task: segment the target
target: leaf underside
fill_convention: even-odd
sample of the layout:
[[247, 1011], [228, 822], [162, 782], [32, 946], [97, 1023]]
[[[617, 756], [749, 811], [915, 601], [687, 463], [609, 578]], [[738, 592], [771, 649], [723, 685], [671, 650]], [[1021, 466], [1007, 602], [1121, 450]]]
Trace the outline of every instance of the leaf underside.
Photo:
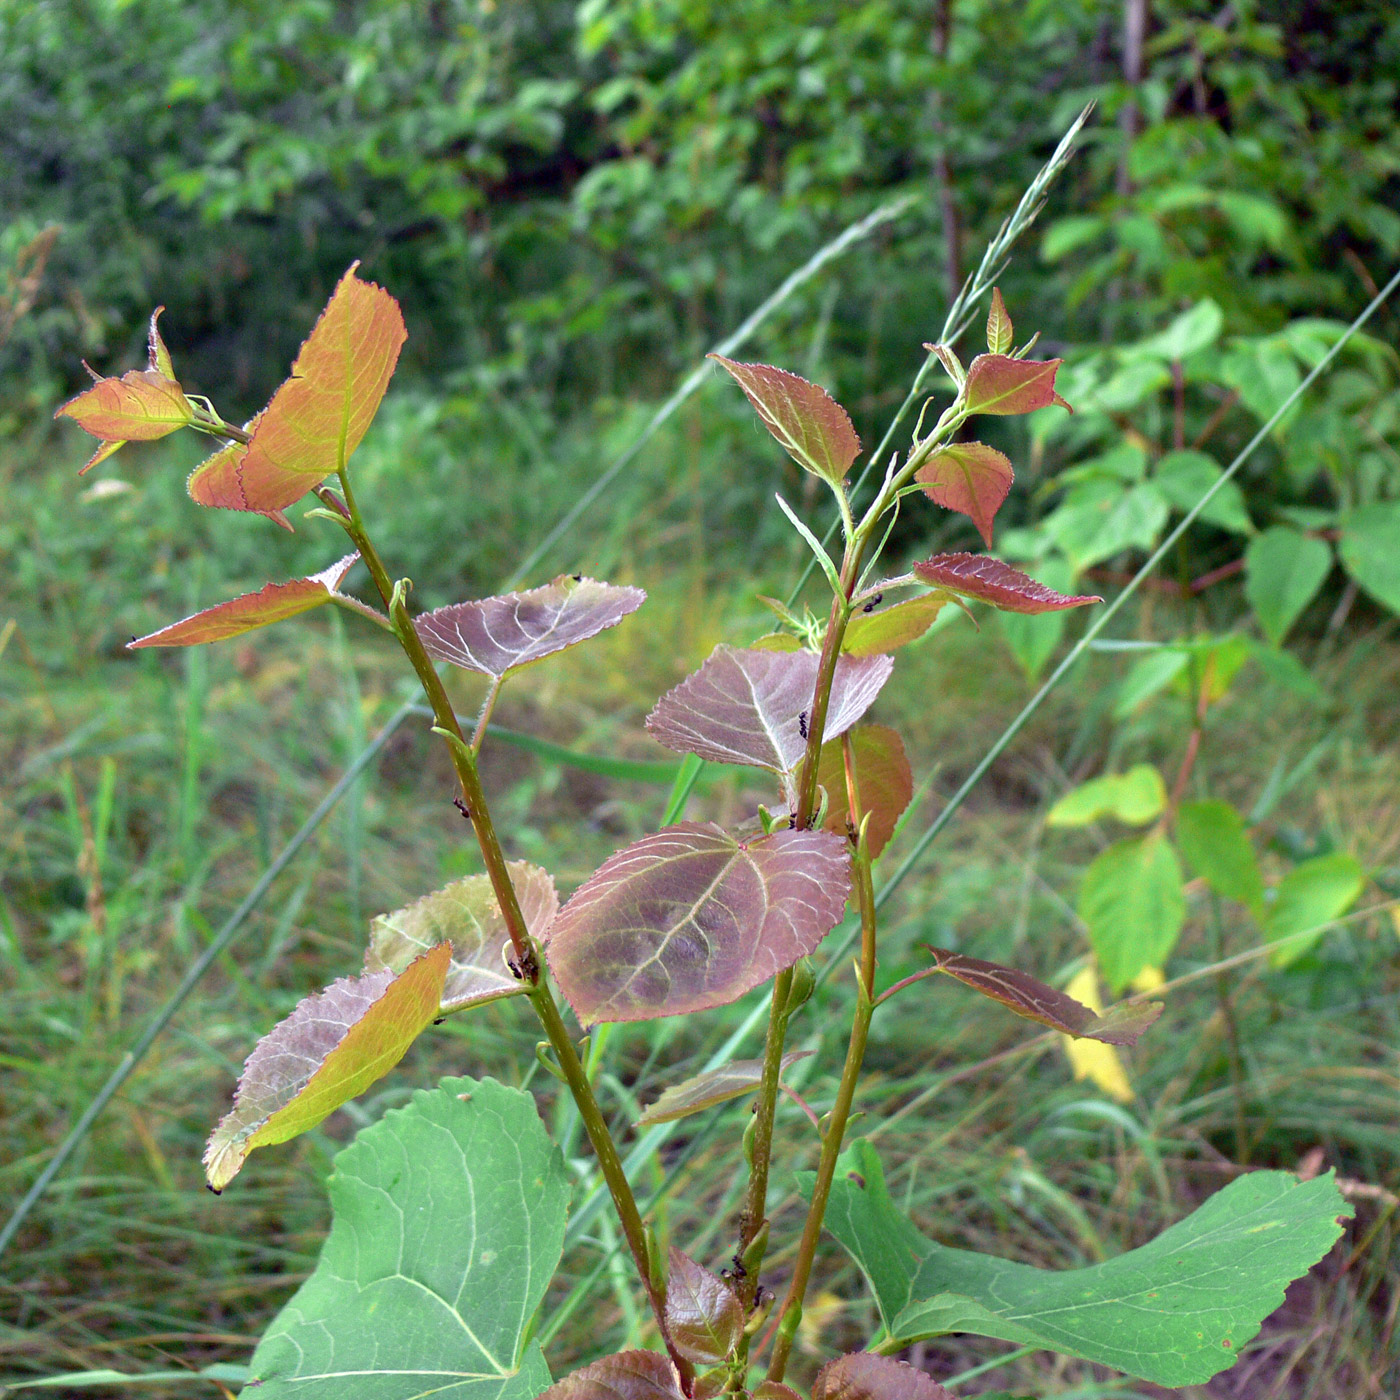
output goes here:
[[562, 1379], [543, 1393], [538, 1400], [684, 1400], [678, 1377], [669, 1359], [656, 1351], [630, 1351], [604, 1357]]
[[582, 1024], [649, 1019], [725, 1005], [814, 950], [844, 912], [850, 880], [846, 842], [824, 831], [783, 830], [743, 845], [713, 823], [681, 823], [617, 851], [565, 904], [551, 930], [546, 948], [550, 967]]
[[952, 1393], [937, 1383], [926, 1373], [894, 1358], [868, 1353], [854, 1353], [840, 1357], [824, 1366], [813, 1380], [812, 1400], [954, 1400]]
[[581, 642], [614, 625], [639, 608], [647, 596], [642, 589], [562, 575], [545, 585], [534, 589], [450, 605], [419, 617], [414, 623], [428, 653], [436, 659], [499, 679], [510, 671]]
[[914, 571], [923, 582], [952, 593], [986, 602], [998, 609], [1023, 614], [1035, 614], [1072, 608], [1104, 601], [1098, 596], [1065, 596], [1031, 578], [1001, 561], [990, 556], [961, 553], [945, 553], [915, 564]]
[[[761, 1083], [764, 1063], [761, 1059], [732, 1061], [725, 1065], [666, 1088], [635, 1122], [639, 1127], [676, 1120], [756, 1091]], [[784, 1071], [797, 1061], [814, 1053], [810, 1050], [785, 1053], [780, 1064]]]
[[743, 1312], [738, 1298], [731, 1288], [713, 1273], [673, 1246], [669, 1251], [669, 1266], [666, 1289], [665, 1314], [668, 1328], [677, 1351], [694, 1365], [717, 1366], [729, 1356], [743, 1330]]
[[531, 1095], [494, 1082], [459, 1078], [415, 1094], [407, 1107], [390, 1111], [337, 1155], [329, 1187], [334, 1219], [315, 1271], [272, 1322], [252, 1358], [252, 1383], [244, 1393], [271, 1400], [535, 1400], [551, 1379], [538, 1343], [524, 1341], [561, 1255], [569, 1191], [568, 1172], [541, 1124]]

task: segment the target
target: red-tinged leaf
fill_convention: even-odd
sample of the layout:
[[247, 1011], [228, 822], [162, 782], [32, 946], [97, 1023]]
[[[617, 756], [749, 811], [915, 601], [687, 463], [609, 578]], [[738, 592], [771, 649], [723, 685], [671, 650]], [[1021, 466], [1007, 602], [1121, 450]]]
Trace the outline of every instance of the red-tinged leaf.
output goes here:
[[814, 950], [843, 914], [850, 885], [850, 865], [845, 842], [825, 831], [786, 830], [743, 844], [712, 823], [682, 823], [617, 851], [567, 902], [552, 927], [546, 949], [551, 969], [582, 1024], [648, 1019], [726, 1005]]
[[[760, 1087], [763, 1071], [763, 1060], [734, 1060], [717, 1069], [700, 1074], [668, 1088], [643, 1113], [636, 1121], [639, 1127], [677, 1120], [755, 1091]], [[810, 1055], [811, 1050], [784, 1054], [781, 1064], [784, 1071], [797, 1061]]]
[[[244, 511], [250, 509], [243, 487], [243, 464], [249, 450], [246, 443], [230, 442], [199, 464], [187, 479], [187, 492], [193, 501], [207, 507]], [[257, 511], [289, 531], [293, 528], [281, 510], [270, 509]], [[253, 432], [263, 414], [259, 414], [243, 427], [245, 432]]]
[[914, 572], [926, 583], [959, 595], [985, 602], [1002, 611], [1029, 614], [1057, 611], [1104, 601], [1098, 596], [1067, 596], [1036, 582], [1024, 574], [992, 556], [948, 552], [914, 564]]
[[994, 286], [986, 327], [986, 338], [989, 351], [1000, 356], [1009, 353], [1013, 347], [1013, 324], [999, 289]]
[[856, 1353], [843, 1356], [822, 1367], [813, 1382], [812, 1400], [956, 1400], [951, 1392], [937, 1383], [923, 1371], [892, 1358], [868, 1353]]
[[236, 1092], [234, 1106], [212, 1133], [203, 1157], [208, 1183], [217, 1193], [233, 1179], [253, 1149], [286, 1141], [317, 1125], [339, 1106], [358, 1095], [397, 1064], [420, 1033], [438, 1014], [452, 947], [445, 942], [417, 959], [398, 977], [387, 969], [355, 978], [340, 978], [324, 991], [305, 998], [290, 1015], [261, 1040], [246, 1061]]
[[799, 1392], [783, 1383], [769, 1380], [764, 1380], [750, 1392], [754, 1400], [804, 1400]]
[[919, 639], [931, 626], [949, 599], [942, 594], [923, 594], [878, 611], [856, 613], [849, 621], [842, 641], [842, 652], [856, 657], [888, 653]]
[[267, 514], [284, 509], [347, 463], [373, 420], [393, 372], [407, 332], [396, 300], [377, 285], [357, 279], [355, 263], [342, 278], [293, 364], [291, 377], [283, 383], [256, 422], [246, 451], [203, 480], [204, 489], [219, 499], [200, 503]]
[[737, 1296], [721, 1279], [674, 1246], [669, 1249], [669, 1267], [665, 1306], [667, 1327], [676, 1350], [694, 1365], [717, 1366], [730, 1355], [743, 1330], [743, 1312]]
[[190, 424], [194, 411], [177, 382], [154, 370], [133, 370], [118, 378], [104, 378], [60, 407], [54, 415], [71, 417], [91, 435], [109, 441], [148, 441], [162, 438]]
[[[802, 758], [820, 659], [813, 651], [774, 652], [718, 646], [701, 668], [661, 698], [645, 722], [651, 735], [664, 746], [678, 752], [691, 752], [711, 761], [761, 767], [787, 775]], [[858, 721], [872, 703], [894, 667], [891, 657], [839, 657], [835, 670], [823, 738], [835, 738]]]
[[991, 547], [994, 518], [1007, 496], [1014, 479], [1011, 463], [1005, 455], [981, 443], [953, 443], [935, 453], [917, 472], [916, 479], [934, 503], [972, 518], [986, 546]]
[[629, 1351], [605, 1357], [571, 1374], [544, 1391], [537, 1400], [684, 1400], [678, 1377], [669, 1359], [660, 1353], [648, 1351]]
[[[899, 819], [913, 795], [912, 774], [900, 736], [892, 729], [879, 725], [859, 725], [849, 732], [862, 813], [870, 813], [867, 834], [872, 858], [879, 855], [891, 837]], [[824, 828], [839, 835], [845, 834], [849, 815], [842, 739], [838, 739], [822, 745], [817, 782], [827, 789], [829, 804]]]
[[719, 355], [711, 354], [737, 381], [769, 431], [801, 467], [837, 486], [862, 448], [847, 413], [824, 389], [794, 374], [766, 365], [736, 362]]
[[1015, 359], [1002, 353], [977, 356], [969, 366], [963, 399], [970, 414], [1020, 415], [1054, 404], [1072, 412], [1071, 406], [1054, 390], [1055, 377], [1062, 360], [1031, 361]]
[[1020, 971], [930, 945], [923, 945], [934, 958], [937, 969], [1025, 1018], [1077, 1038], [1091, 1039], [1114, 1045], [1132, 1045], [1160, 1016], [1164, 1007], [1159, 1003], [1120, 1004], [1102, 1015], [1072, 997]]
[[[488, 875], [464, 877], [392, 914], [374, 919], [364, 969], [368, 974], [385, 968], [398, 974], [427, 949], [446, 941], [451, 943], [451, 960], [442, 991], [441, 1010], [447, 1012], [528, 991], [528, 987], [510, 971], [505, 959], [510, 938]], [[524, 862], [510, 862], [507, 867], [529, 933], [537, 939], [544, 939], [560, 905], [552, 877], [545, 870]]]
[[499, 679], [510, 671], [581, 642], [614, 625], [639, 608], [647, 595], [639, 588], [614, 585], [583, 577], [562, 575], [535, 589], [450, 605], [421, 616], [414, 622], [427, 652], [436, 659]]
[[171, 358], [158, 330], [158, 317], [165, 310], [165, 306], [158, 306], [153, 312], [149, 322], [148, 335], [148, 354], [149, 368], [168, 379], [174, 381], [175, 377]]
[[102, 442], [97, 449], [80, 470], [78, 476], [83, 476], [94, 467], [104, 460], [113, 455], [121, 448], [127, 444], [124, 438]]
[[359, 555], [353, 552], [316, 575], [282, 584], [269, 584], [257, 592], [243, 595], [204, 610], [128, 644], [128, 648], [189, 646], [224, 640], [297, 615], [330, 601]]

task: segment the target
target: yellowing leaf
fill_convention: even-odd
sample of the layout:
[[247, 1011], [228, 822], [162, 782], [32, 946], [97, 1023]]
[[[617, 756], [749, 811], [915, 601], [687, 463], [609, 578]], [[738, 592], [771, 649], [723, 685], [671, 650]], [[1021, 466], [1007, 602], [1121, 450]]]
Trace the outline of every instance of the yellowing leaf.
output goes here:
[[994, 286], [986, 327], [986, 337], [989, 351], [995, 354], [1006, 354], [1012, 350], [1014, 335], [1012, 322], [999, 289]]
[[[1062, 1036], [1062, 1042], [1076, 1080], [1088, 1079], [1117, 1101], [1130, 1103], [1135, 1097], [1121, 1057], [1113, 1046], [1099, 1041]], [[1101, 1014], [1103, 1005], [1095, 970], [1090, 964], [1074, 977], [1066, 987], [1066, 994]]]

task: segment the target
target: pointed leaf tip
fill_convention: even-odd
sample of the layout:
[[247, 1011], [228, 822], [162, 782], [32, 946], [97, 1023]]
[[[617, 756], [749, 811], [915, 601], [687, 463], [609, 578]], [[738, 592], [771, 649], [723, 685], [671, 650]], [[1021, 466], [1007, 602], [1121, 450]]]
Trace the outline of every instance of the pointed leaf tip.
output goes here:
[[914, 571], [924, 582], [952, 593], [986, 602], [1000, 610], [1025, 614], [1034, 614], [1057, 611], [1104, 601], [1098, 596], [1067, 596], [1036, 582], [1024, 574], [992, 556], [947, 552], [914, 565]]
[[826, 390], [790, 372], [766, 365], [737, 362], [713, 353], [707, 357], [716, 361], [736, 380], [772, 435], [802, 468], [838, 486], [861, 449], [860, 441], [844, 408], [832, 398]]
[[[638, 1127], [677, 1120], [755, 1091], [760, 1087], [764, 1067], [762, 1060], [734, 1060], [713, 1070], [707, 1071], [666, 1088], [635, 1122]], [[784, 1053], [780, 1066], [784, 1072], [794, 1063], [814, 1053], [810, 1050]]]
[[986, 327], [986, 336], [988, 348], [991, 353], [1001, 355], [1009, 354], [1013, 347], [1013, 325], [999, 289], [994, 286]]
[[1014, 479], [1011, 463], [1005, 455], [984, 443], [952, 443], [936, 452], [917, 472], [916, 479], [934, 503], [967, 516], [973, 521], [987, 548], [991, 548], [994, 517], [1006, 499]]
[[684, 1400], [678, 1377], [669, 1359], [660, 1353], [647, 1351], [629, 1351], [605, 1357], [571, 1374], [544, 1391], [538, 1400]]
[[743, 1330], [743, 1313], [737, 1296], [721, 1279], [673, 1245], [669, 1251], [669, 1266], [666, 1292], [665, 1313], [668, 1329], [678, 1352], [695, 1365], [717, 1366], [730, 1355]]
[[1056, 373], [1063, 361], [1059, 359], [1040, 361], [1019, 360], [1004, 354], [989, 354], [976, 357], [968, 368], [963, 400], [970, 414], [1018, 415], [1056, 404], [1071, 412], [1072, 408], [1054, 389]]

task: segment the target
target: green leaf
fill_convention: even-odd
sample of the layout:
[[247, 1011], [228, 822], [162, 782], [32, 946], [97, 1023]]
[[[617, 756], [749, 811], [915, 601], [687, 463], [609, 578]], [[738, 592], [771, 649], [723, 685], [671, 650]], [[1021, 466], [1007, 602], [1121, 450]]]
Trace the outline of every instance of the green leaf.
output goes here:
[[1364, 868], [1347, 852], [1335, 852], [1305, 861], [1288, 873], [1278, 887], [1264, 924], [1265, 935], [1271, 940], [1288, 939], [1270, 952], [1270, 963], [1277, 968], [1286, 967], [1319, 942], [1329, 924], [1346, 912], [1363, 891], [1366, 877]]
[[1166, 329], [1154, 336], [1131, 347], [1129, 353], [1150, 355], [1169, 360], [1181, 360], [1215, 343], [1223, 327], [1224, 317], [1219, 305], [1207, 297], [1174, 319]]
[[1246, 596], [1270, 642], [1277, 646], [1303, 611], [1316, 595], [1331, 569], [1333, 553], [1326, 542], [1285, 526], [1274, 526], [1252, 539], [1246, 551], [1245, 586]]
[[1078, 912], [1085, 923], [1104, 977], [1116, 996], [1144, 968], [1161, 966], [1174, 947], [1186, 915], [1180, 865], [1174, 848], [1159, 830], [1147, 835], [1118, 842], [1100, 853], [1086, 870], [1079, 897]]
[[1151, 765], [1139, 764], [1122, 774], [1108, 774], [1088, 781], [1061, 797], [1047, 814], [1046, 824], [1052, 827], [1068, 828], [1083, 827], [1108, 816], [1129, 825], [1140, 826], [1154, 821], [1166, 807], [1167, 793], [1159, 771]]
[[1244, 904], [1261, 921], [1264, 910], [1264, 885], [1252, 844], [1242, 817], [1235, 807], [1224, 801], [1213, 799], [1182, 803], [1176, 815], [1176, 836], [1187, 865], [1218, 894]]
[[999, 288], [994, 286], [986, 326], [986, 338], [989, 351], [994, 354], [1009, 354], [1013, 348], [1014, 338], [1013, 324], [1006, 307]]
[[1338, 551], [1345, 569], [1362, 589], [1391, 611], [1400, 613], [1400, 500], [1373, 504], [1350, 512], [1342, 518]]
[[430, 1395], [436, 1400], [534, 1400], [551, 1382], [539, 1344], [525, 1340], [561, 1254], [569, 1191], [567, 1170], [540, 1122], [532, 1096], [492, 1081], [458, 1078], [414, 1094], [409, 1106], [391, 1111], [336, 1156], [329, 1188], [334, 1221], [315, 1270], [274, 1320], [253, 1354], [253, 1393], [263, 1400], [404, 1400]]
[[[1202, 451], [1185, 450], [1166, 454], [1157, 463], [1152, 475], [1152, 483], [1175, 509], [1184, 514], [1194, 508], [1223, 475], [1221, 467]], [[1234, 479], [1224, 483], [1198, 515], [1197, 519], [1234, 533], [1252, 535], [1256, 530], [1246, 507], [1244, 493]]]
[[1141, 657], [1135, 662], [1119, 685], [1113, 708], [1114, 719], [1124, 719], [1149, 699], [1171, 684], [1186, 666], [1190, 655], [1182, 648], [1164, 648]]
[[1083, 1358], [1168, 1387], [1201, 1384], [1231, 1365], [1284, 1297], [1284, 1288], [1325, 1254], [1342, 1232], [1338, 1219], [1352, 1214], [1329, 1173], [1304, 1183], [1282, 1172], [1260, 1171], [1239, 1178], [1147, 1245], [1093, 1267], [1052, 1271], [935, 1244], [923, 1236], [892, 1204], [874, 1147], [860, 1140], [846, 1158], [855, 1171], [834, 1182], [826, 1222], [869, 1278], [892, 1337], [901, 1342], [961, 1330]]
[[881, 610], [857, 613], [849, 620], [842, 642], [842, 653], [857, 657], [888, 653], [923, 637], [950, 599], [943, 593], [926, 593]]
[[[764, 1063], [761, 1059], [731, 1061], [716, 1069], [701, 1073], [675, 1085], [667, 1087], [636, 1121], [638, 1127], [677, 1120], [756, 1091], [761, 1083]], [[815, 1052], [809, 1051], [787, 1052], [782, 1058], [781, 1066], [784, 1071], [797, 1061]]]

